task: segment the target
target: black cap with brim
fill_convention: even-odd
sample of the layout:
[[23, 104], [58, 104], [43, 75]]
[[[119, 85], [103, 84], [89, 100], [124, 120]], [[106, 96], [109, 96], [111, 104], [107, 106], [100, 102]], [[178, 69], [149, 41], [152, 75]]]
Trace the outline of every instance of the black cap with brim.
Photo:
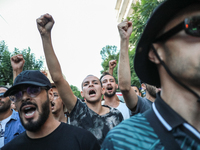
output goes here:
[[51, 88], [51, 84], [48, 78], [43, 74], [40, 71], [36, 70], [27, 70], [22, 72], [16, 77], [16, 78], [12, 87], [7, 90], [4, 95], [5, 97], [9, 96], [10, 92], [17, 89], [22, 85], [34, 85], [44, 87]]
[[200, 1], [198, 0], [167, 0], [162, 3], [155, 9], [147, 23], [147, 24], [139, 41], [137, 46], [136, 51], [134, 62], [134, 68], [137, 75], [142, 81], [151, 85], [156, 85], [154, 86], [160, 87], [160, 79], [159, 74], [157, 68], [157, 66], [148, 59], [148, 53], [150, 49], [151, 44], [152, 44], [156, 37], [159, 33], [170, 20], [173, 17], [184, 8], [195, 2]]

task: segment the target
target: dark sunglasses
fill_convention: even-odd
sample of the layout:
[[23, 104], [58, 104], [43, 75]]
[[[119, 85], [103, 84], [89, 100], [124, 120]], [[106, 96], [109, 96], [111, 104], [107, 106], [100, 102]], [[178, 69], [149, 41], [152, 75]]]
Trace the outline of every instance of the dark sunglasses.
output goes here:
[[14, 101], [14, 102], [22, 100], [23, 94], [25, 92], [32, 98], [36, 97], [37, 96], [41, 93], [42, 89], [48, 90], [47, 89], [46, 87], [33, 86], [29, 86], [25, 88], [20, 90], [14, 90], [9, 93], [10, 100]]
[[0, 98], [5, 98], [4, 95], [4, 93], [0, 93]]
[[184, 19], [184, 21], [179, 24], [159, 37], [154, 40], [153, 43], [165, 41], [177, 33], [184, 29], [186, 34], [197, 37], [200, 37], [200, 16], [192, 16], [194, 17], [189, 17]]

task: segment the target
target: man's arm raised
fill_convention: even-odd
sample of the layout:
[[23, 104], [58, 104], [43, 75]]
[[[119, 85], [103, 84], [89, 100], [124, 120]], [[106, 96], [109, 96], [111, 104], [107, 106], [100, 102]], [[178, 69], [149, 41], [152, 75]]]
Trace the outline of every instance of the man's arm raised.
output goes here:
[[126, 20], [119, 24], [118, 27], [119, 32], [120, 36], [120, 53], [119, 57], [118, 74], [118, 81], [119, 87], [122, 93], [125, 100], [126, 104], [129, 109], [133, 111], [138, 102], [138, 98], [133, 88], [131, 88], [131, 77], [129, 59], [128, 49], [129, 43], [129, 37], [131, 36], [132, 30], [132, 22], [131, 22], [126, 19]]
[[109, 63], [109, 74], [113, 75], [113, 71], [117, 64], [117, 61], [115, 60], [110, 60]]
[[63, 101], [69, 112], [71, 112], [75, 105], [77, 101], [77, 99], [75, 95], [73, 93], [68, 83], [63, 77], [60, 65], [58, 60], [56, 56], [52, 45], [51, 36], [51, 30], [54, 24], [54, 21], [51, 15], [47, 14], [43, 15], [35, 21], [37, 21], [37, 26], [40, 33], [42, 39], [43, 47], [46, 59], [47, 65], [51, 75], [52, 79], [54, 82], [57, 88], [61, 98]]
[[19, 74], [23, 71], [23, 67], [25, 63], [25, 61], [22, 54], [18, 54], [16, 55], [11, 57], [10, 59], [12, 68], [13, 68], [13, 84], [15, 79], [18, 75]]

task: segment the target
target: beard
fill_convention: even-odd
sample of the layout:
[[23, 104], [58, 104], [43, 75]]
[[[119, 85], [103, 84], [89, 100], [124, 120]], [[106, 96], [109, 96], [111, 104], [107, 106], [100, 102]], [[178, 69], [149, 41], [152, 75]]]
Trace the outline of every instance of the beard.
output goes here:
[[[44, 123], [45, 123], [49, 116], [50, 111], [49, 104], [49, 98], [47, 94], [47, 99], [42, 105], [41, 109], [42, 109], [40, 113], [39, 112], [39, 117], [37, 121], [32, 121], [32, 119], [28, 120], [28, 123], [25, 123], [22, 118], [21, 115], [20, 111], [19, 113], [20, 119], [22, 124], [27, 131], [35, 132], [40, 130], [40, 129]], [[26, 102], [26, 103], [21, 105], [20, 109], [21, 111], [21, 109], [24, 105], [31, 104], [35, 106], [36, 106], [36, 111], [38, 108], [38, 106], [37, 105], [30, 102]]]
[[156, 98], [156, 87], [150, 85], [146, 85], [146, 89], [148, 92], [152, 97]]
[[9, 110], [10, 108], [11, 110], [11, 101], [9, 100], [7, 101], [0, 101], [1, 104], [2, 102], [2, 106], [0, 106], [0, 113], [3, 113]]
[[114, 96], [116, 93], [116, 87], [112, 93], [105, 92], [105, 94], [104, 92], [105, 97], [109, 97], [109, 98]]

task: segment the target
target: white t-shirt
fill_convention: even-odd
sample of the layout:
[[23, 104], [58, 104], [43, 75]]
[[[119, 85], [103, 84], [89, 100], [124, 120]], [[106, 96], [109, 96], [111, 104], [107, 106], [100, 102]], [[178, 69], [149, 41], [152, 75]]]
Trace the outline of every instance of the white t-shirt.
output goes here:
[[126, 105], [125, 103], [120, 102], [120, 103], [116, 109], [117, 109], [122, 113], [124, 120], [130, 118], [130, 113], [129, 109]]
[[0, 122], [0, 148], [4, 146], [4, 139], [5, 127], [7, 123], [11, 118], [11, 116], [9, 116], [9, 117], [1, 121]]
[[[117, 108], [116, 106], [116, 110], [117, 109], [122, 113], [124, 120], [130, 118], [130, 111], [128, 107], [127, 107], [125, 103], [120, 102], [120, 103]], [[103, 105], [104, 105], [105, 101], [104, 100], [100, 103]]]

